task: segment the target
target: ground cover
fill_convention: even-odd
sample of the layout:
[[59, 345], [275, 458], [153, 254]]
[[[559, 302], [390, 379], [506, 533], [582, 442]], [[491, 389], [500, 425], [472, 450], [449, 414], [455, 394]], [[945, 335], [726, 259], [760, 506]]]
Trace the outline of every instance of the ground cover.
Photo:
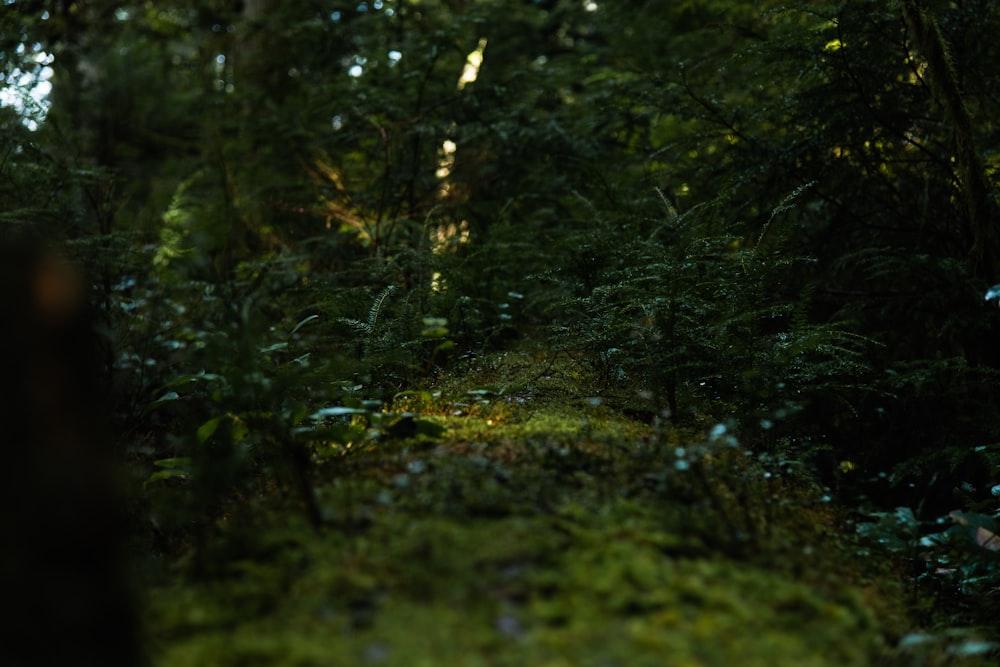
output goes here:
[[906, 608], [914, 603], [890, 562], [871, 558], [823, 489], [789, 459], [747, 451], [728, 428], [709, 419], [683, 428], [625, 418], [616, 400], [569, 356], [509, 353], [473, 360], [422, 391], [401, 397], [395, 410], [413, 410], [447, 428], [441, 438], [381, 438], [321, 451], [316, 491], [327, 525], [315, 531], [291, 495], [278, 489], [241, 502], [212, 526], [211, 537], [167, 567], [148, 569], [147, 625], [156, 665], [328, 665], [445, 666], [512, 665], [840, 666], [884, 664], [946, 664], [946, 651], [901, 652], [896, 646], [915, 628]]

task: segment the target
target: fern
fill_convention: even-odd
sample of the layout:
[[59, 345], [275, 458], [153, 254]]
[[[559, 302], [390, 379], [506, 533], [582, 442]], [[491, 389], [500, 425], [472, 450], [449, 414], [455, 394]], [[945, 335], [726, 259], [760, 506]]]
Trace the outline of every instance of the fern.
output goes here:
[[797, 205], [799, 199], [806, 190], [816, 185], [817, 181], [813, 180], [798, 187], [790, 193], [773, 209], [767, 221], [763, 226], [757, 240], [756, 247], [760, 247], [764, 237], [773, 221], [780, 215], [794, 209]]
[[[597, 261], [581, 267], [567, 266], [565, 272], [584, 270], [581, 293], [561, 301], [553, 336], [562, 349], [583, 353], [608, 390], [646, 396], [649, 409], [682, 421], [696, 414], [728, 414], [752, 431], [780, 416], [787, 420], [821, 393], [851, 415], [856, 385], [868, 370], [861, 352], [872, 342], [835, 324], [811, 322], [810, 306], [816, 285], [805, 283], [795, 298], [783, 284], [790, 272], [810, 259], [779, 252], [784, 238], [771, 232], [771, 252], [762, 257], [757, 248], [743, 249], [731, 225], [720, 224], [711, 202], [680, 214], [662, 192], [656, 191], [665, 212], [650, 234], [637, 234], [622, 241], [620, 230], [610, 230], [600, 217], [582, 235]], [[792, 209], [812, 183], [793, 190], [772, 212], [769, 222]]]
[[367, 319], [363, 321], [351, 318], [343, 317], [338, 318], [336, 320], [346, 324], [359, 333], [367, 337], [369, 343], [373, 342], [378, 322], [384, 306], [390, 295], [396, 291], [396, 285], [387, 285], [376, 298], [370, 307]]

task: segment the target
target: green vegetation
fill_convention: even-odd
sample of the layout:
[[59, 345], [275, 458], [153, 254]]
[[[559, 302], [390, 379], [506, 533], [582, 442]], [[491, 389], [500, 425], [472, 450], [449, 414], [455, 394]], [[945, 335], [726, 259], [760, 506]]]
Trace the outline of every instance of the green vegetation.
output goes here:
[[[620, 419], [602, 407], [581, 403], [579, 366], [510, 354], [487, 360], [489, 372], [452, 378], [425, 411], [449, 427], [445, 439], [375, 442], [323, 463], [317, 494], [329, 528], [316, 534], [302, 516], [289, 522], [289, 508], [269, 497], [234, 510], [207, 552], [209, 577], [180, 585], [174, 577], [150, 591], [152, 632], [162, 644], [163, 664], [321, 664], [330, 660], [352, 664], [662, 664], [665, 655], [680, 664], [756, 664], [865, 665], [887, 652], [887, 639], [904, 628], [903, 594], [888, 571], [857, 560], [857, 541], [843, 535], [842, 519], [808, 479], [779, 465], [764, 465], [723, 435], [705, 443]], [[517, 387], [460, 391], [462, 385], [505, 374]]]
[[[41, 236], [86, 273], [110, 438], [125, 500], [128, 548], [150, 662], [156, 665], [984, 665], [996, 662], [1000, 537], [1000, 310], [1000, 246], [996, 190], [1000, 11], [993, 3], [865, 0], [802, 2], [499, 0], [112, 3], [6, 0], [0, 16], [0, 221], [7, 237]], [[25, 407], [73, 405], [39, 400], [30, 369], [7, 381]], [[28, 326], [3, 339], [13, 348], [32, 340]], [[32, 428], [17, 426], [16, 448], [32, 447]], [[4, 318], [19, 322], [25, 306], [11, 298]], [[58, 522], [52, 545], [73, 541]]]

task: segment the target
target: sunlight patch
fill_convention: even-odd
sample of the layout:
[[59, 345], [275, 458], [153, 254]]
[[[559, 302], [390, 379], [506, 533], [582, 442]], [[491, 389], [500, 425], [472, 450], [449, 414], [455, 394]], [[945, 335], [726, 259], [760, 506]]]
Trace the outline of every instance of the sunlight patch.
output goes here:
[[458, 83], [458, 89], [461, 90], [468, 84], [473, 82], [477, 79], [480, 68], [482, 64], [484, 51], [487, 45], [487, 38], [481, 38], [476, 49], [469, 54], [462, 74]]

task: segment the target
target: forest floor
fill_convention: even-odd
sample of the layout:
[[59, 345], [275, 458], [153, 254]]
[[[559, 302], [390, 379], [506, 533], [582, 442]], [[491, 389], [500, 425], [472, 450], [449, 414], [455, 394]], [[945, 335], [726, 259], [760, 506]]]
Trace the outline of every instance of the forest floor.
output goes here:
[[627, 417], [607, 404], [586, 369], [569, 358], [512, 352], [479, 359], [394, 408], [415, 411], [447, 428], [441, 438], [381, 439], [332, 450], [317, 472], [315, 490], [328, 525], [314, 530], [292, 495], [278, 490], [245, 500], [220, 520], [199, 549], [186, 558], [147, 571], [146, 625], [156, 665], [314, 665], [435, 667], [510, 666], [829, 667], [952, 664], [944, 651], [904, 640], [916, 653], [898, 648], [903, 638], [919, 632], [914, 611], [919, 606], [900, 571], [860, 541], [822, 488], [794, 463], [749, 453], [721, 426], [708, 421], [684, 431]]

